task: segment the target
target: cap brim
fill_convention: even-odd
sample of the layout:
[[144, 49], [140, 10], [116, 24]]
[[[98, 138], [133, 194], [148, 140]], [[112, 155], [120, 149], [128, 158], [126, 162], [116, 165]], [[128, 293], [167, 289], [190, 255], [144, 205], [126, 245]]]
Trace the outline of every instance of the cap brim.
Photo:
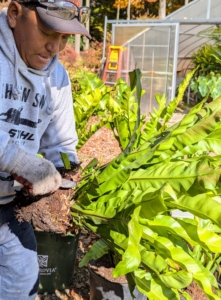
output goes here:
[[77, 34], [84, 35], [91, 39], [90, 35], [84, 26], [75, 18], [71, 20], [65, 20], [61, 18], [49, 15], [46, 11], [48, 10], [42, 7], [36, 7], [36, 9], [40, 18], [45, 25], [52, 30], [58, 32], [66, 34]]

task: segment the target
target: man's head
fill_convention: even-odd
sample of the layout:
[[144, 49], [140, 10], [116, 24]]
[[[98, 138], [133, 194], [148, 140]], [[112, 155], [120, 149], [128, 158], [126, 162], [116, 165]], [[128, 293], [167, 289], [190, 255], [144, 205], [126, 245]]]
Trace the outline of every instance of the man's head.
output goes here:
[[82, 34], [91, 37], [84, 26], [80, 22], [80, 15], [86, 15], [86, 8], [78, 8], [74, 3], [66, 1], [48, 0], [33, 0], [29, 1], [25, 0], [21, 1], [17, 1], [13, 0], [8, 7], [8, 22], [13, 31], [14, 36], [17, 48], [21, 57], [28, 66], [37, 69], [41, 69], [45, 67], [53, 56], [64, 49], [68, 39], [71, 34]]

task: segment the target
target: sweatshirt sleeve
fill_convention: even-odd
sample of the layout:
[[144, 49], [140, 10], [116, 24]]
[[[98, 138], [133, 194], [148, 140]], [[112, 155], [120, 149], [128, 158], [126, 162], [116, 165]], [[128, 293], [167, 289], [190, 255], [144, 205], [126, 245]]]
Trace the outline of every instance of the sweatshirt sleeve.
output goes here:
[[19, 150], [19, 147], [10, 143], [9, 144], [10, 139], [9, 134], [6, 132], [2, 130], [0, 130], [0, 142], [1, 140], [0, 147], [0, 171], [10, 173], [10, 170], [13, 168], [15, 161], [17, 155]]
[[47, 159], [53, 162], [56, 167], [62, 167], [63, 163], [60, 156], [60, 151], [68, 154], [70, 161], [78, 163], [76, 148], [78, 141], [75, 125], [72, 94], [70, 80], [69, 81], [69, 85], [63, 87], [58, 91], [57, 98], [57, 102], [58, 104], [53, 113], [51, 121], [43, 135], [41, 139], [39, 152]]

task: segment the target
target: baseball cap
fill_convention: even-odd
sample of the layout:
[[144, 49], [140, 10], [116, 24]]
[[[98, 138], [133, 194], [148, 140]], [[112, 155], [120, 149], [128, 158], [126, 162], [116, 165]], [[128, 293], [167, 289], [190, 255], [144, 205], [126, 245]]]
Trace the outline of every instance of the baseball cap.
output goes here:
[[90, 8], [83, 6], [79, 7], [76, 3], [76, 0], [72, 2], [68, 0], [16, 0], [20, 3], [27, 4], [36, 3], [36, 10], [40, 18], [45, 25], [52, 30], [58, 32], [68, 34], [77, 34], [84, 35], [90, 39], [91, 37], [83, 24], [85, 23], [90, 14]]

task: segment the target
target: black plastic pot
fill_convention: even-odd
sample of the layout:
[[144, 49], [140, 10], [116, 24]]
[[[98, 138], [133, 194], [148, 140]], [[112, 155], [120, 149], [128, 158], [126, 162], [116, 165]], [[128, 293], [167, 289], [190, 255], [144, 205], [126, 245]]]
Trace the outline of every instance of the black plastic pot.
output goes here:
[[61, 290], [66, 288], [71, 282], [74, 270], [76, 255], [78, 244], [79, 234], [72, 236], [63, 236], [56, 234], [45, 232], [41, 232], [35, 231], [35, 234], [37, 242], [37, 246], [38, 260], [40, 268], [40, 278], [39, 293], [53, 293], [56, 289]]
[[141, 293], [135, 288], [134, 292], [133, 293], [135, 297], [136, 298], [132, 298], [130, 293], [129, 288], [127, 283], [120, 283], [112, 282], [103, 277], [102, 277], [94, 272], [90, 266], [89, 264], [90, 282], [90, 300], [122, 300], [120, 299], [127, 300], [134, 300], [132, 299], [141, 300], [147, 300], [147, 297]]

